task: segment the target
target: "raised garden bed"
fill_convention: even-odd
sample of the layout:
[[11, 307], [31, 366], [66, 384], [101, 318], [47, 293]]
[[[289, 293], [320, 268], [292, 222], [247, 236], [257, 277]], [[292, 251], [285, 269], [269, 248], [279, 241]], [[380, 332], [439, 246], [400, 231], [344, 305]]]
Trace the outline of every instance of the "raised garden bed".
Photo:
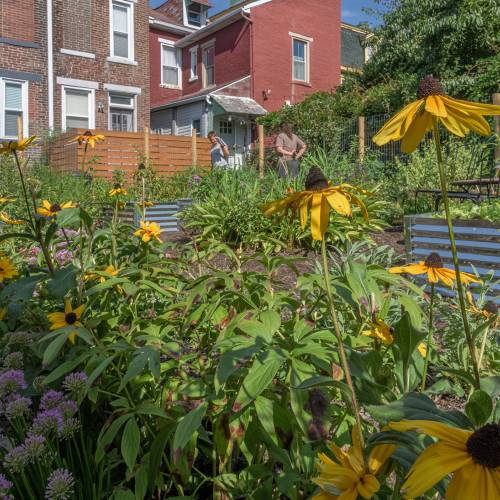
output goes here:
[[[453, 221], [453, 225], [460, 263], [461, 270], [465, 272], [472, 272], [477, 271], [484, 278], [494, 273], [493, 281], [500, 279], [500, 224], [477, 219], [465, 220], [458, 219]], [[410, 261], [422, 261], [433, 251], [440, 255], [447, 266], [453, 266], [451, 249], [446, 219], [435, 218], [430, 214], [405, 216], [405, 237], [406, 251]], [[500, 304], [500, 284], [493, 284], [490, 298]], [[439, 288], [439, 292], [446, 293], [447, 289]]]
[[[146, 222], [155, 222], [166, 232], [177, 232], [181, 230], [180, 226], [181, 222], [179, 215], [180, 212], [192, 204], [192, 199], [188, 198], [184, 198], [169, 202], [157, 202], [151, 207], [147, 207], [146, 212]], [[142, 218], [142, 212], [137, 206], [136, 202], [131, 202], [124, 208], [119, 211], [119, 217], [121, 221], [135, 226], [139, 225]], [[113, 208], [107, 207], [104, 214], [108, 217], [112, 216]]]

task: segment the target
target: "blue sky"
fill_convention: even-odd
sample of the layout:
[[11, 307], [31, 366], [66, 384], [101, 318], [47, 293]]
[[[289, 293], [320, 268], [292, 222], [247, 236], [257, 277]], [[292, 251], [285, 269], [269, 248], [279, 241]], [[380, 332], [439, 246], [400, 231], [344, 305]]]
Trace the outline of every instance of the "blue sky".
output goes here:
[[[357, 24], [361, 22], [365, 22], [376, 23], [376, 20], [362, 11], [363, 7], [367, 8], [374, 7], [374, 3], [373, 0], [343, 0], [342, 5], [342, 17], [343, 21], [353, 24]], [[212, 8], [211, 14], [215, 13], [225, 8], [230, 4], [229, 0], [210, 0], [214, 7]], [[151, 0], [151, 6], [155, 7], [161, 4], [165, 0]]]

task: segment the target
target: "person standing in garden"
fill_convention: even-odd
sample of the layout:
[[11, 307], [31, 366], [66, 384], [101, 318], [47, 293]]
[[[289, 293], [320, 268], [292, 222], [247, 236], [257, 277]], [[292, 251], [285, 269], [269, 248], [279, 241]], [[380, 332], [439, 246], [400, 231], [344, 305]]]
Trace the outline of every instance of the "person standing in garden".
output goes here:
[[229, 149], [226, 143], [219, 137], [217, 135], [215, 131], [210, 131], [208, 137], [211, 143], [211, 159], [212, 167], [224, 168], [228, 168]]
[[276, 140], [276, 150], [280, 158], [278, 165], [278, 173], [281, 178], [293, 177], [293, 178], [298, 176], [300, 168], [300, 160], [307, 148], [307, 146], [298, 136], [294, 134], [291, 125], [287, 123], [283, 123], [280, 128], [280, 133]]

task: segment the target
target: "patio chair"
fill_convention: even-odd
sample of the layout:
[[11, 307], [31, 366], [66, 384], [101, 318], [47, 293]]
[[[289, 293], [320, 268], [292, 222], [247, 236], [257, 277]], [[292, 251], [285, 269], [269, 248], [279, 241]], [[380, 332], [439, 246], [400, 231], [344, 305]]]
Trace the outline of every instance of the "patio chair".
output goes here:
[[[449, 199], [469, 200], [478, 203], [486, 199], [494, 198], [499, 196], [500, 186], [499, 172], [500, 166], [494, 162], [495, 150], [498, 144], [498, 137], [493, 137], [483, 141], [474, 143], [471, 148], [471, 160], [467, 168], [466, 174], [464, 179], [452, 181], [448, 192]], [[441, 189], [436, 189], [424, 188], [415, 191], [415, 212], [417, 212], [417, 206], [418, 196], [422, 194], [432, 195], [434, 202], [434, 209], [438, 212], [442, 199], [442, 194]], [[456, 163], [460, 144], [456, 141], [451, 148], [448, 145], [448, 154], [446, 155], [448, 168]]]

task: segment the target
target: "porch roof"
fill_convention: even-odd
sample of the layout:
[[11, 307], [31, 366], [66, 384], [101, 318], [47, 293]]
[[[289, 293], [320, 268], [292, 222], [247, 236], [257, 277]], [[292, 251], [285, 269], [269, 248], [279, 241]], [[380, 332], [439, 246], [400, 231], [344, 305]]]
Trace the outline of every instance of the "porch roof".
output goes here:
[[227, 113], [232, 114], [259, 116], [267, 114], [267, 110], [264, 108], [253, 99], [248, 97], [240, 97], [216, 94], [214, 94], [210, 97]]

